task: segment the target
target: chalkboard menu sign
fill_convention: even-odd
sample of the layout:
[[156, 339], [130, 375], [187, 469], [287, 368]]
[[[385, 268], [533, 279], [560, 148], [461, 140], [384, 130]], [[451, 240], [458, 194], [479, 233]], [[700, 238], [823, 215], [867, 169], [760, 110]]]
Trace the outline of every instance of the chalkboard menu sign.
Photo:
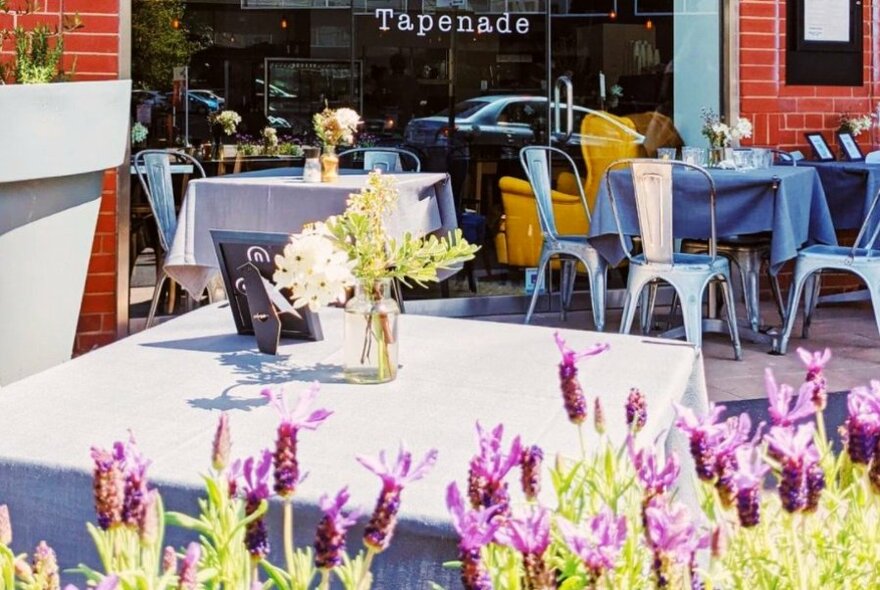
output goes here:
[[[293, 315], [289, 300], [290, 293], [284, 288], [277, 292], [270, 283], [275, 270], [275, 256], [281, 254], [290, 240], [289, 234], [278, 233], [217, 230], [210, 230], [234, 321], [239, 334], [255, 334], [254, 320], [263, 321], [276, 317], [280, 323], [280, 336], [297, 339], [322, 340], [323, 336], [317, 315], [309, 311], [307, 307], [295, 310], [297, 315]], [[249, 301], [247, 284], [261, 286], [248, 274], [253, 268], [258, 272], [263, 285], [267, 285], [266, 292], [253, 301], [261, 302], [269, 298], [265, 305], [274, 307], [274, 312], [270, 309], [252, 309], [254, 303]]]
[[864, 80], [863, 59], [864, 13], [862, 0], [786, 0], [786, 84], [794, 85], [861, 86]]

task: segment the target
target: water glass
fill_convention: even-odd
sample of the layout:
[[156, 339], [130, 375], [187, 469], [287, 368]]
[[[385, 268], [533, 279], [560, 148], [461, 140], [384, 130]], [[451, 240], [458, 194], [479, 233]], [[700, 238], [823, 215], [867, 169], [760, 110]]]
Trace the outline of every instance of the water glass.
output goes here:
[[657, 149], [657, 158], [663, 160], [675, 160], [677, 153], [677, 149], [673, 147], [673, 148], [666, 147], [662, 147]]
[[706, 150], [700, 147], [684, 146], [682, 149], [682, 161], [685, 163], [700, 166], [705, 166], [707, 157]]
[[733, 164], [737, 170], [745, 170], [754, 168], [753, 162], [752, 151], [747, 149], [737, 149], [733, 151]]
[[770, 150], [763, 148], [752, 148], [753, 167], [760, 169], [766, 169], [772, 167], [772, 153]]

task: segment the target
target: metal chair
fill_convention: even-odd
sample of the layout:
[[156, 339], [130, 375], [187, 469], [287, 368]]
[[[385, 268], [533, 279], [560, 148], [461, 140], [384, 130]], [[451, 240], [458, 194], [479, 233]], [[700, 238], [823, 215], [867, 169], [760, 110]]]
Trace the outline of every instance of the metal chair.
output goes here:
[[563, 262], [563, 276], [560, 292], [560, 312], [563, 319], [573, 291], [575, 274], [574, 262], [579, 261], [586, 267], [590, 286], [592, 309], [595, 327], [599, 332], [604, 330], [607, 263], [587, 241], [587, 235], [560, 235], [557, 230], [551, 193], [550, 160], [554, 154], [566, 160], [575, 176], [585, 214], [589, 222], [590, 214], [577, 166], [569, 155], [560, 149], [546, 146], [527, 146], [520, 151], [520, 160], [535, 196], [543, 241], [538, 270], [538, 278], [525, 319], [526, 325], [530, 322], [551, 258], [558, 256], [573, 259], [571, 263]]
[[880, 163], [880, 150], [870, 152], [866, 155], [864, 160], [866, 164], [875, 164]]
[[820, 245], [813, 245], [800, 250], [796, 259], [783, 331], [776, 347], [776, 353], [785, 354], [797, 314], [798, 305], [802, 292], [806, 291], [802, 337], [807, 338], [812, 317], [818, 300], [819, 276], [823, 270], [829, 269], [847, 271], [856, 275], [865, 282], [872, 304], [878, 331], [880, 331], [880, 250], [876, 249], [876, 242], [880, 233], [880, 220], [874, 218], [880, 199], [880, 190], [873, 199], [863, 223], [852, 247]]
[[[359, 160], [362, 153], [363, 159], [363, 169], [368, 170], [380, 169], [384, 172], [402, 172], [406, 171], [421, 172], [421, 160], [414, 152], [401, 148], [376, 146], [350, 149], [342, 152], [338, 155], [340, 162], [344, 158], [352, 158], [353, 162]], [[408, 161], [409, 167], [405, 168], [403, 164], [404, 159]]]
[[[161, 292], [166, 280], [170, 279], [164, 268], [164, 256], [169, 250], [177, 229], [177, 216], [175, 205], [171, 170], [172, 160], [192, 165], [202, 178], [206, 177], [203, 167], [195, 158], [183, 152], [172, 150], [144, 150], [134, 155], [134, 167], [143, 190], [147, 198], [157, 225], [159, 242], [162, 252], [156, 252], [157, 268], [157, 281], [146, 323], [147, 328], [151, 327], [154, 320]], [[209, 299], [212, 299], [211, 289], [208, 289]]]
[[[647, 159], [627, 159], [613, 162], [606, 171], [606, 187], [622, 247], [629, 259], [630, 265], [620, 332], [629, 334], [643, 289], [662, 280], [671, 285], [682, 303], [682, 313], [686, 340], [699, 348], [702, 344], [703, 321], [702, 312], [703, 293], [711, 280], [719, 280], [727, 313], [727, 325], [737, 361], [741, 359], [742, 354], [733, 299], [730, 286], [730, 265], [726, 258], [717, 256], [715, 213], [716, 190], [713, 179], [703, 167], [678, 161]], [[707, 254], [675, 253], [674, 248], [675, 240], [673, 232], [673, 172], [676, 167], [699, 173], [707, 182], [710, 231]], [[610, 175], [616, 168], [629, 167], [631, 171], [643, 253], [633, 256], [630, 252], [621, 224]], [[651, 307], [654, 288], [651, 296], [641, 304]]]

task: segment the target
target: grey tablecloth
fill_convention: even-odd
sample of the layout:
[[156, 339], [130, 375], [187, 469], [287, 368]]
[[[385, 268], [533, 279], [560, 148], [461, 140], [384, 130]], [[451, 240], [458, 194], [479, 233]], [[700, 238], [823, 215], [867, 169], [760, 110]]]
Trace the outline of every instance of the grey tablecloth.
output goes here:
[[[328, 216], [344, 212], [348, 195], [363, 187], [367, 177], [360, 175], [342, 175], [336, 183], [308, 184], [293, 176], [269, 177], [224, 177], [190, 181], [180, 212], [177, 230], [165, 262], [165, 271], [195, 297], [199, 297], [213, 276], [218, 273], [218, 264], [210, 233], [211, 229], [241, 230], [297, 233], [305, 223], [325, 220]], [[395, 174], [400, 195], [397, 207], [387, 221], [390, 233], [398, 237], [407, 231], [418, 236], [438, 231], [442, 235], [457, 227], [456, 215], [450, 182], [444, 173]]]
[[[800, 161], [797, 166], [806, 166], [815, 168], [823, 186], [834, 226], [838, 229], [859, 229], [868, 214], [872, 201], [880, 189], [880, 164], [867, 164], [863, 162], [824, 162]], [[876, 214], [869, 228], [869, 236], [878, 221]]]
[[[795, 257], [799, 248], [810, 243], [836, 244], [836, 238], [824, 192], [818, 176], [813, 168], [781, 166], [762, 170], [737, 171], [710, 169], [717, 190], [716, 211], [716, 229], [718, 237], [772, 231], [771, 270], [776, 274], [784, 262]], [[707, 239], [710, 234], [707, 184], [702, 176], [692, 171], [678, 170], [673, 175], [674, 198], [673, 231], [676, 238]], [[607, 190], [603, 179], [592, 215], [589, 240], [611, 264], [618, 264], [625, 256], [619, 240]], [[611, 176], [623, 233], [628, 236], [639, 235], [639, 229], [630, 171], [617, 170]], [[773, 185], [778, 183], [778, 189], [774, 192]]]
[[[43, 537], [57, 548], [63, 568], [97, 561], [83, 523], [94, 519], [91, 496], [89, 446], [110, 444], [133, 430], [145, 455], [153, 460], [150, 471], [170, 509], [194, 510], [200, 491], [199, 473], [209, 468], [212, 434], [220, 410], [230, 411], [234, 455], [241, 457], [273, 444], [277, 415], [258, 394], [265, 385], [284, 385], [289, 393], [300, 393], [312, 379], [323, 383], [317, 402], [335, 412], [318, 430], [299, 435], [300, 468], [311, 474], [296, 492], [297, 543], [312, 543], [319, 495], [349, 485], [354, 503], [371, 512], [380, 487], [379, 479], [360, 466], [353, 456], [393, 448], [403, 439], [417, 455], [438, 447], [439, 461], [429, 476], [405, 489], [398, 532], [388, 552], [376, 558], [376, 589], [426, 589], [429, 579], [455, 589], [458, 572], [442, 569], [441, 561], [456, 558], [455, 540], [444, 502], [446, 484], [453, 480], [465, 482], [468, 461], [476, 450], [474, 423], [505, 424], [507, 436], [521, 434], [525, 443], [542, 445], [551, 463], [557, 451], [573, 457], [579, 452], [578, 435], [563, 411], [558, 383], [558, 353], [549, 328], [408, 315], [401, 317], [399, 379], [377, 386], [353, 386], [341, 382], [342, 344], [341, 311], [322, 311], [324, 342], [284, 342], [278, 358], [257, 353], [252, 337], [235, 335], [228, 308], [223, 303], [201, 309], [4, 388], [0, 397], [0, 503], [8, 503], [13, 514], [16, 550], [27, 550]], [[648, 422], [638, 441], [647, 446], [672, 426], [674, 400], [704, 412], [707, 404], [702, 357], [686, 344], [621, 335], [565, 330], [563, 334], [576, 350], [605, 340], [612, 350], [581, 365], [580, 378], [589, 397], [601, 396], [611, 437], [619, 444], [625, 437], [623, 405], [630, 387], [640, 387], [648, 398]], [[683, 457], [683, 485], [693, 481], [685, 439], [673, 428], [665, 440]], [[281, 560], [280, 512], [275, 504], [269, 514], [274, 560]], [[180, 545], [191, 537], [169, 528], [167, 542]], [[360, 547], [359, 526], [349, 537], [350, 547]], [[693, 501], [692, 487], [680, 493]], [[519, 497], [514, 473], [510, 488]], [[586, 444], [596, 447], [591, 433]]]

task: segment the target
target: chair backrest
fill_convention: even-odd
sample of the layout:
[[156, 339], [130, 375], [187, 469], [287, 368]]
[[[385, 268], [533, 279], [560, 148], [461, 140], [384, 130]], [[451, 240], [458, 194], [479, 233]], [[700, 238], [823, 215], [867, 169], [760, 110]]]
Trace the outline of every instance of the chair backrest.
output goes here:
[[674, 260], [675, 240], [673, 229], [673, 201], [674, 197], [673, 174], [676, 167], [699, 173], [705, 179], [708, 196], [710, 228], [709, 255], [714, 261], [716, 254], [715, 205], [716, 188], [713, 179], [705, 169], [699, 166], [672, 160], [642, 159], [628, 159], [614, 162], [607, 169], [605, 178], [607, 191], [623, 249], [630, 256], [621, 225], [612, 180], [612, 172], [618, 168], [629, 167], [631, 171], [638, 222], [644, 256], [648, 263], [672, 265]]
[[[363, 156], [363, 169], [368, 170], [380, 169], [384, 172], [402, 172], [406, 171], [421, 172], [421, 159], [413, 152], [405, 149], [392, 147], [377, 147], [354, 148], [344, 151], [339, 154], [340, 161], [344, 158], [357, 158], [359, 154]], [[409, 168], [404, 166], [404, 160], [408, 163]]]
[[637, 130], [636, 126], [628, 117], [621, 117], [605, 112], [587, 113], [581, 123], [581, 148], [587, 171], [587, 185], [585, 189], [589, 206], [594, 206], [602, 178], [609, 164], [617, 160], [638, 157], [644, 138]]
[[880, 163], [880, 150], [876, 150], [878, 151], [873, 151], [866, 154], [865, 159], [865, 163], [871, 164]]
[[177, 221], [171, 171], [172, 161], [193, 166], [194, 171], [198, 171], [202, 179], [206, 176], [203, 167], [195, 158], [183, 152], [172, 150], [144, 150], [134, 155], [134, 166], [140, 182], [151, 208], [158, 227], [158, 233], [161, 247], [167, 252], [173, 240], [177, 225]]
[[554, 213], [552, 195], [551, 172], [552, 156], [557, 155], [564, 159], [573, 173], [588, 223], [591, 218], [580, 175], [574, 161], [567, 153], [560, 149], [546, 146], [526, 146], [520, 152], [520, 160], [535, 196], [542, 233], [556, 240], [559, 236]]

